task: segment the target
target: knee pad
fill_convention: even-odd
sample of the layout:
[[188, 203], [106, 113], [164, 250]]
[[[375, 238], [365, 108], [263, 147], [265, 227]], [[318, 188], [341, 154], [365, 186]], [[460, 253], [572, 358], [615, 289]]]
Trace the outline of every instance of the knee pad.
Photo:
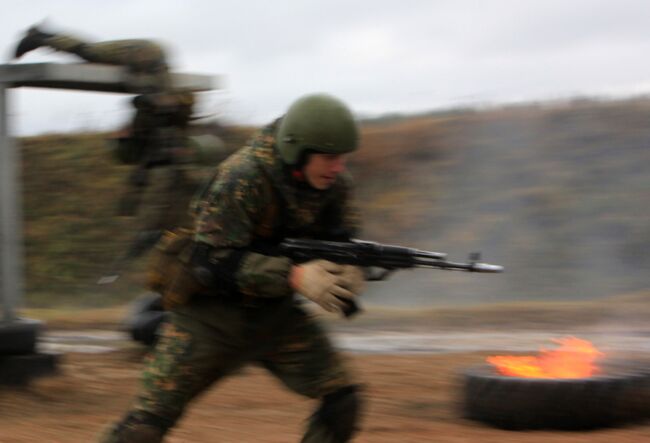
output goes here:
[[314, 415], [314, 419], [320, 421], [332, 434], [336, 439], [337, 442], [347, 442], [352, 436], [357, 429], [356, 425], [360, 414], [361, 404], [361, 399], [359, 393], [360, 385], [349, 385], [324, 396], [321, 405]]

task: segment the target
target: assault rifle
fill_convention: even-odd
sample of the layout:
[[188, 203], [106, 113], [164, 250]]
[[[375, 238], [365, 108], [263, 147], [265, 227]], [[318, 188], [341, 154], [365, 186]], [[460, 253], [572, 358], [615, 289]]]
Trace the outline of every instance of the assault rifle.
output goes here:
[[[370, 268], [384, 269], [380, 274], [370, 274], [367, 278], [372, 281], [383, 280], [391, 273], [396, 270], [417, 267], [487, 273], [500, 273], [505, 269], [501, 266], [479, 262], [481, 253], [472, 253], [467, 263], [447, 261], [445, 253], [433, 252], [392, 245], [354, 239], [346, 242], [303, 239], [285, 239], [279, 246], [280, 253], [290, 258], [295, 262], [300, 263], [316, 259], [323, 259], [340, 264], [347, 264]], [[344, 311], [344, 316], [349, 317], [361, 310], [355, 302], [351, 301]]]

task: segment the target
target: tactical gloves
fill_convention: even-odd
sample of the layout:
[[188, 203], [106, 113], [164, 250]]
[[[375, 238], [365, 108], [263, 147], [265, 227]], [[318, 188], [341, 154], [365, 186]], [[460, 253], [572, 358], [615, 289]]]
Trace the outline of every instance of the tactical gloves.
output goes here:
[[366, 288], [366, 280], [364, 271], [361, 267], [352, 265], [342, 265], [342, 270], [339, 276], [339, 285], [347, 289], [356, 295], [360, 295]]
[[363, 278], [363, 274], [358, 267], [340, 265], [326, 260], [319, 260], [310, 261], [300, 265], [293, 266], [289, 276], [289, 282], [292, 288], [324, 309], [329, 312], [343, 312], [360, 292], [365, 284], [360, 281], [359, 277]]

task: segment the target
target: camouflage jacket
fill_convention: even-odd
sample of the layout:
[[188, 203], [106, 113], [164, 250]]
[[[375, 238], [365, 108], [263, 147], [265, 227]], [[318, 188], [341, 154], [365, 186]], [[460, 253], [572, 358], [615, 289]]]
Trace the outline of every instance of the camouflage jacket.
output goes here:
[[260, 241], [276, 242], [287, 237], [330, 239], [343, 232], [348, 236], [354, 236], [358, 229], [358, 214], [352, 202], [351, 178], [347, 173], [341, 174], [331, 188], [321, 191], [297, 181], [289, 174], [280, 158], [275, 145], [275, 133], [277, 122], [266, 127], [246, 145], [219, 166], [215, 175], [207, 187], [191, 205], [191, 211], [195, 216], [196, 240], [212, 246], [217, 257], [225, 257], [234, 250], [247, 250], [234, 271], [237, 289], [242, 293], [250, 296], [271, 297], [291, 295], [287, 280], [291, 264], [288, 258], [267, 255], [253, 251], [252, 245]]

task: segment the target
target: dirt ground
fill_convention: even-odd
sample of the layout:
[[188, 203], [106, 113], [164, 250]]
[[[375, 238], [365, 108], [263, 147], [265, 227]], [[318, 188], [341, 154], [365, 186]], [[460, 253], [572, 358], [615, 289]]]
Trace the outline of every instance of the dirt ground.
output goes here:
[[[586, 432], [521, 432], [500, 430], [462, 419], [458, 404], [461, 388], [459, 370], [483, 362], [487, 354], [479, 353], [430, 355], [350, 355], [353, 365], [367, 384], [367, 407], [361, 431], [354, 441], [360, 443], [459, 442], [580, 442], [599, 443], [650, 442], [650, 424]], [[0, 393], [0, 443], [67, 443], [92, 442], [103, 427], [124, 412], [136, 391], [142, 353], [138, 348], [132, 347], [115, 352], [100, 354], [66, 354], [61, 360], [60, 375], [37, 380], [26, 388], [1, 388]], [[248, 443], [286, 443], [299, 441], [304, 421], [313, 406], [313, 402], [291, 394], [259, 368], [251, 368], [215, 387], [196, 402], [168, 439], [170, 443], [193, 442]]]
[[[414, 314], [378, 313], [368, 312], [354, 322], [332, 323], [335, 332], [352, 334], [386, 332], [475, 332], [473, 340], [486, 342], [486, 346], [469, 349], [456, 342], [456, 352], [404, 354], [368, 354], [347, 352], [352, 365], [366, 386], [366, 409], [360, 433], [354, 438], [354, 443], [418, 443], [423, 442], [480, 443], [603, 443], [650, 442], [650, 422], [623, 427], [584, 432], [536, 431], [505, 431], [464, 419], [459, 404], [462, 394], [461, 371], [482, 362], [493, 352], [475, 349], [508, 349], [487, 347], [495, 339], [488, 331], [507, 332], [511, 339], [533, 337], [528, 342], [536, 345], [536, 332], [600, 332], [599, 338], [637, 337], [628, 350], [632, 358], [650, 362], [648, 316], [650, 312], [650, 291], [637, 295], [594, 303], [530, 304], [477, 309], [421, 310]], [[136, 393], [144, 349], [133, 342], [125, 342], [116, 351], [94, 354], [66, 351], [61, 357], [59, 375], [35, 380], [26, 388], [0, 387], [0, 443], [93, 443], [101, 430], [124, 413]], [[239, 443], [289, 443], [299, 441], [305, 421], [316, 404], [289, 392], [260, 368], [252, 367], [216, 386], [196, 401], [166, 441], [170, 443], [201, 442]], [[75, 331], [92, 326], [114, 331], [124, 311], [111, 312], [28, 312], [28, 316], [44, 320], [60, 331]], [[433, 338], [432, 348], [444, 348], [437, 340], [452, 341], [456, 335], [437, 335]], [[626, 321], [610, 322], [613, 311]], [[497, 345], [506, 345], [500, 334]], [[629, 342], [613, 340], [620, 345]]]

